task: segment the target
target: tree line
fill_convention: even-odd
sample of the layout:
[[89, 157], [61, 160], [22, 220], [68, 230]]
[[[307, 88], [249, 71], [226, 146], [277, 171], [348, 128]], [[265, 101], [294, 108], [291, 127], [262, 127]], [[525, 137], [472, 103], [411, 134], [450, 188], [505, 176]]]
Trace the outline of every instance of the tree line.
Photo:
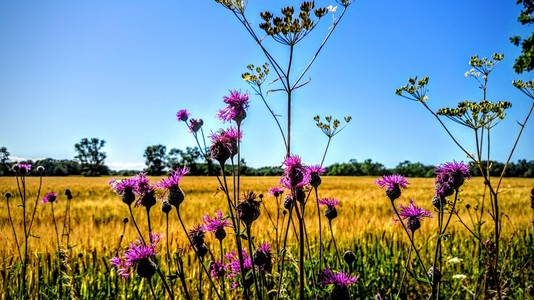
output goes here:
[[[107, 175], [132, 176], [141, 170], [126, 170], [114, 171], [105, 165], [106, 154], [103, 150], [106, 141], [95, 138], [85, 138], [74, 145], [77, 155], [72, 159], [57, 159], [49, 158], [32, 161], [23, 161], [35, 166], [40, 165], [45, 168], [43, 175], [48, 176], [65, 176], [72, 175], [95, 176]], [[184, 150], [175, 148], [167, 150], [166, 146], [159, 144], [148, 146], [145, 150], [143, 155], [146, 166], [143, 171], [150, 175], [157, 176], [166, 175], [169, 171], [187, 165], [190, 175], [204, 175], [208, 176], [220, 174], [220, 167], [204, 156], [198, 147], [188, 147]], [[352, 159], [345, 163], [336, 163], [325, 167], [325, 175], [338, 176], [379, 176], [391, 174], [400, 174], [407, 177], [435, 177], [434, 170], [435, 166], [422, 164], [418, 162], [404, 161], [393, 168], [387, 168], [383, 164], [367, 159], [362, 162]], [[505, 177], [519, 177], [534, 178], [534, 161], [521, 159], [516, 162], [509, 163], [504, 173]], [[280, 176], [282, 172], [281, 166], [270, 166], [255, 168], [247, 166], [245, 160], [241, 159], [241, 164], [240, 174], [246, 176]], [[0, 147], [0, 176], [12, 176], [11, 166], [19, 162], [11, 161], [9, 150], [5, 147]], [[490, 176], [500, 176], [505, 166], [503, 162], [491, 161]], [[480, 170], [475, 166], [471, 164], [470, 169], [472, 176], [480, 176]]]

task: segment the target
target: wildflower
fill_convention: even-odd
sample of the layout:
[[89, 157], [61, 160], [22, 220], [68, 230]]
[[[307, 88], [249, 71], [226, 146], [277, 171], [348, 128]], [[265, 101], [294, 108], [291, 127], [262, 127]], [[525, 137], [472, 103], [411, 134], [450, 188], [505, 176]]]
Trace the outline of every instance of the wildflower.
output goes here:
[[469, 167], [465, 164], [461, 162], [453, 162], [451, 163], [446, 163], [436, 167], [435, 169], [436, 177], [435, 181], [436, 195], [442, 197], [447, 197], [453, 195], [463, 184], [465, 180], [471, 178], [469, 171]]
[[[229, 279], [233, 279], [239, 275], [241, 271], [241, 266], [238, 255], [235, 250], [225, 254], [225, 259], [229, 262], [226, 266], [226, 277]], [[252, 268], [252, 261], [245, 249], [242, 249], [243, 265], [244, 273], [247, 274]], [[251, 286], [253, 282], [251, 276], [241, 281], [247, 286]], [[237, 288], [238, 285], [235, 281], [232, 285], [232, 288]]]
[[337, 217], [338, 213], [337, 212], [336, 206], [338, 206], [340, 202], [338, 199], [330, 198], [324, 198], [318, 200], [318, 203], [327, 207], [324, 213], [325, 217], [330, 221]]
[[45, 195], [46, 196], [42, 199], [42, 203], [52, 203], [56, 202], [57, 196], [58, 195], [54, 192], [50, 192]]
[[182, 168], [178, 168], [172, 172], [168, 178], [162, 180], [155, 185], [159, 187], [168, 190], [167, 202], [168, 200], [169, 204], [177, 207], [179, 205], [183, 202], [185, 198], [185, 194], [179, 186], [180, 179], [184, 177], [190, 170], [185, 166]]
[[284, 188], [274, 187], [273, 187], [268, 190], [270, 191], [268, 191], [271, 196], [277, 197], [283, 194], [284, 190]]
[[467, 276], [463, 274], [456, 274], [452, 276], [453, 279], [462, 280], [466, 278], [467, 278]]
[[442, 276], [440, 271], [438, 268], [430, 267], [429, 271], [428, 269], [428, 273], [429, 279], [433, 282], [431, 283], [436, 284], [441, 281]]
[[294, 202], [292, 197], [290, 196], [292, 195], [287, 195], [284, 200], [284, 208], [288, 210], [292, 210], [290, 209], [294, 206]]
[[310, 174], [306, 170], [305, 166], [303, 165], [300, 157], [296, 155], [288, 156], [283, 163], [285, 166], [283, 174], [280, 180], [280, 184], [284, 187], [289, 189], [293, 189], [298, 187], [302, 187], [309, 183], [310, 178]]
[[216, 239], [220, 241], [224, 239], [226, 237], [226, 233], [224, 227], [232, 227], [229, 220], [223, 217], [222, 211], [218, 211], [215, 216], [213, 220], [211, 219], [210, 218], [208, 214], [206, 214], [203, 218], [205, 224], [204, 227], [205, 230], [213, 233]]
[[452, 258], [450, 258], [447, 262], [451, 264], [457, 264], [462, 262], [463, 260], [463, 259], [456, 257]]
[[335, 6], [329, 5], [327, 8], [329, 12], [334, 13], [336, 12], [337, 8], [337, 6]]
[[350, 267], [353, 264], [356, 259], [355, 253], [349, 250], [348, 250], [344, 253], [343, 258], [343, 259]]
[[221, 262], [217, 261], [210, 263], [210, 274], [213, 279], [218, 279], [222, 278], [225, 274], [226, 273], [226, 269], [225, 265]]
[[421, 227], [420, 221], [423, 217], [427, 217], [431, 218], [432, 216], [430, 212], [426, 210], [415, 205], [412, 198], [409, 205], [405, 207], [399, 204], [400, 211], [401, 209], [400, 216], [404, 219], [408, 219], [407, 225], [408, 229], [412, 232], [414, 232]]
[[189, 237], [191, 241], [191, 247], [193, 247], [194, 248], [196, 253], [201, 257], [202, 257], [207, 254], [208, 250], [207, 246], [204, 243], [205, 232], [203, 227], [199, 225], [198, 225], [193, 228], [193, 229], [189, 231]]
[[226, 130], [222, 129], [218, 132], [211, 134], [210, 137], [212, 141], [212, 145], [210, 147], [210, 156], [218, 161], [223, 165], [226, 160], [234, 156], [238, 153], [238, 143], [242, 136], [242, 132], [238, 132], [235, 128], [231, 127]]
[[66, 189], [65, 191], [65, 195], [66, 195], [68, 200], [72, 200], [72, 197], [73, 199], [72, 193], [70, 189]]
[[135, 200], [135, 196], [134, 191], [136, 190], [137, 186], [137, 181], [132, 178], [128, 179], [119, 180], [115, 179], [111, 179], [109, 182], [110, 187], [119, 195], [122, 197], [122, 201], [128, 205], [131, 205]]
[[187, 121], [190, 115], [188, 111], [185, 109], [181, 109], [183, 110], [179, 110], [176, 115], [178, 121]]
[[386, 194], [391, 201], [393, 201], [401, 196], [401, 188], [406, 188], [409, 183], [407, 179], [403, 176], [399, 174], [392, 175], [386, 175], [381, 178], [383, 179], [377, 179], [374, 183], [382, 188], [387, 186]]
[[248, 101], [249, 97], [248, 93], [241, 94], [241, 91], [235, 91], [230, 91], [230, 95], [223, 98], [224, 104], [225, 102], [228, 106], [225, 108], [218, 111], [217, 116], [221, 121], [225, 122], [233, 120], [239, 125], [246, 116], [246, 110], [249, 106]]
[[125, 278], [129, 278], [133, 271], [137, 271], [138, 275], [143, 278], [151, 278], [155, 273], [157, 269], [151, 258], [157, 254], [155, 249], [161, 238], [161, 236], [156, 234], [151, 234], [151, 240], [153, 241], [151, 245], [144, 245], [139, 239], [134, 243], [130, 243], [129, 248], [124, 253], [124, 257], [113, 257], [109, 262], [116, 267], [119, 275]]
[[318, 166], [306, 166], [306, 172], [310, 175], [308, 175], [310, 179], [309, 182], [312, 187], [316, 188], [320, 185], [322, 181], [320, 175], [322, 175], [325, 171], [324, 167]]
[[195, 134], [200, 130], [203, 125], [203, 120], [201, 119], [190, 119], [189, 122], [190, 122], [188, 126], [190, 132], [194, 134]]
[[150, 183], [148, 178], [145, 173], [140, 173], [132, 178], [136, 183], [135, 193], [140, 196], [135, 205], [137, 207], [141, 205], [148, 209], [155, 205], [157, 201], [155, 197], [155, 188]]
[[20, 163], [13, 165], [12, 170], [20, 174], [20, 175], [24, 175], [28, 174], [31, 170], [31, 164], [23, 163]]
[[358, 278], [357, 276], [352, 276], [348, 274], [341, 271], [337, 273], [332, 272], [328, 266], [324, 271], [320, 280], [320, 284], [325, 285], [333, 284], [334, 288], [330, 294], [331, 299], [351, 299], [348, 291], [348, 287], [353, 283], [357, 282]]
[[260, 247], [253, 252], [252, 261], [261, 271], [262, 271], [270, 273], [272, 269], [272, 257], [271, 246], [267, 243], [263, 243], [258, 246]]
[[163, 200], [165, 201], [162, 201], [161, 207], [162, 213], [163, 211], [166, 215], [167, 214], [172, 210], [172, 206], [168, 200]]
[[242, 221], [249, 227], [260, 215], [260, 201], [256, 201], [256, 194], [252, 192], [244, 193], [244, 199], [240, 201], [236, 208], [238, 218]]

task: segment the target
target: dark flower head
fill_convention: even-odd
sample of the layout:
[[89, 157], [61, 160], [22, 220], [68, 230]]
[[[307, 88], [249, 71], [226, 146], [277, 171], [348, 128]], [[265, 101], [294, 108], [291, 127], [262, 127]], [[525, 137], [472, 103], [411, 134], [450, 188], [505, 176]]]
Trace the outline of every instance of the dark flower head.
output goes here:
[[469, 171], [469, 167], [462, 162], [454, 162], [450, 163], [446, 163], [436, 167], [435, 169], [436, 177], [435, 181], [436, 195], [442, 197], [447, 197], [453, 195], [463, 184], [465, 180], [471, 178]]
[[262, 271], [270, 273], [272, 269], [272, 257], [271, 246], [267, 243], [263, 243], [258, 246], [260, 247], [253, 252], [252, 261], [252, 262]]
[[249, 193], [244, 193], [244, 198], [239, 203], [236, 208], [238, 218], [242, 221], [249, 227], [260, 215], [260, 201], [256, 201], [256, 194], [252, 192], [247, 192]]
[[224, 264], [221, 262], [217, 261], [210, 263], [210, 274], [213, 279], [222, 279], [226, 272], [226, 268]]
[[320, 166], [307, 166], [306, 168], [306, 172], [307, 172], [310, 179], [309, 182], [311, 186], [317, 188], [322, 182], [322, 180], [320, 176], [325, 172], [324, 168]]
[[428, 275], [432, 282], [435, 284], [441, 281], [442, 275], [439, 269], [438, 268], [430, 267], [430, 268], [428, 271]]
[[187, 121], [190, 115], [188, 111], [185, 109], [181, 109], [183, 110], [179, 110], [176, 115], [178, 121]]
[[356, 282], [357, 282], [358, 278], [357, 276], [352, 276], [342, 271], [340, 271], [337, 273], [332, 272], [330, 268], [328, 266], [324, 271], [322, 275], [322, 277], [319, 284], [326, 285], [332, 284], [336, 287], [343, 287], [347, 288], [352, 284]]
[[272, 196], [277, 197], [283, 194], [284, 190], [284, 188], [277, 187], [273, 187], [269, 189], [268, 193]]
[[222, 129], [220, 131], [213, 133], [209, 136], [212, 140], [212, 144], [210, 147], [210, 153], [211, 157], [217, 160], [222, 164], [231, 157], [235, 156], [238, 152], [238, 143], [242, 137], [242, 132], [237, 130], [233, 127], [231, 127], [226, 130]]
[[399, 208], [401, 210], [400, 214], [401, 218], [409, 220], [407, 225], [408, 229], [412, 232], [420, 228], [420, 222], [422, 218], [426, 217], [431, 218], [432, 216], [430, 212], [426, 210], [415, 205], [412, 198], [409, 205], [405, 207], [400, 203]]
[[310, 178], [310, 174], [306, 171], [306, 167], [303, 165], [300, 157], [296, 155], [286, 157], [283, 165], [285, 166], [283, 174], [280, 180], [280, 184], [285, 188], [292, 189], [304, 186], [309, 183]]
[[203, 218], [204, 222], [204, 228], [205, 230], [213, 233], [218, 240], [222, 240], [226, 237], [226, 233], [224, 227], [229, 227], [231, 228], [232, 226], [230, 222], [231, 221], [226, 218], [224, 218], [223, 214], [221, 211], [217, 211], [216, 215], [215, 215], [214, 219], [211, 219], [207, 213]]
[[318, 200], [319, 205], [327, 206], [326, 207], [324, 214], [327, 219], [331, 221], [332, 220], [336, 218], [338, 214], [336, 206], [340, 205], [338, 204], [340, 203], [338, 199], [330, 198], [324, 198]]
[[194, 134], [195, 134], [200, 130], [203, 125], [203, 120], [201, 119], [193, 119], [193, 118], [189, 120], [189, 124], [188, 127], [190, 132]]
[[349, 266], [353, 266], [352, 265], [356, 259], [354, 252], [348, 250], [344, 253], [343, 258], [343, 259]]
[[382, 188], [387, 186], [386, 194], [391, 201], [393, 201], [401, 196], [401, 188], [406, 188], [409, 183], [407, 179], [403, 176], [398, 174], [392, 175], [386, 175], [381, 178], [383, 179], [377, 179], [374, 183]]
[[203, 226], [199, 225], [193, 227], [193, 229], [189, 231], [189, 237], [191, 240], [191, 246], [198, 247], [200, 247], [203, 243], [204, 245], [205, 232]]
[[125, 278], [129, 278], [133, 271], [137, 271], [139, 276], [145, 278], [150, 278], [156, 273], [156, 265], [151, 261], [151, 257], [156, 255], [157, 253], [155, 249], [161, 238], [161, 236], [156, 234], [151, 234], [151, 240], [154, 242], [150, 245], [144, 245], [139, 239], [134, 243], [130, 243], [129, 248], [124, 253], [123, 257], [113, 257], [109, 262], [116, 267], [118, 274]]
[[218, 111], [217, 116], [221, 121], [225, 122], [233, 120], [239, 124], [246, 116], [246, 111], [249, 105], [248, 103], [249, 97], [248, 93], [241, 94], [241, 91], [230, 91], [230, 95], [223, 98], [224, 103], [226, 103], [227, 107]]
[[111, 179], [109, 182], [110, 187], [119, 195], [122, 197], [122, 201], [128, 205], [131, 205], [135, 200], [135, 196], [134, 192], [137, 188], [137, 182], [135, 179], [131, 178], [129, 179], [118, 180], [116, 179]]
[[31, 170], [31, 164], [23, 163], [20, 163], [13, 165], [12, 170], [22, 175], [24, 175], [28, 174]]
[[166, 214], [167, 214], [172, 210], [172, 206], [168, 200], [164, 200], [166, 201], [162, 201], [161, 208], [162, 212]]
[[286, 195], [285, 199], [284, 200], [284, 208], [288, 210], [291, 210], [294, 205], [294, 201], [295, 202], [291, 196], [292, 195]]
[[65, 191], [65, 195], [66, 195], [68, 200], [72, 200], [72, 197], [73, 199], [72, 193], [70, 189], [66, 189]]
[[56, 202], [57, 198], [57, 194], [54, 192], [50, 192], [45, 195], [45, 196], [42, 200], [43, 203], [52, 203]]

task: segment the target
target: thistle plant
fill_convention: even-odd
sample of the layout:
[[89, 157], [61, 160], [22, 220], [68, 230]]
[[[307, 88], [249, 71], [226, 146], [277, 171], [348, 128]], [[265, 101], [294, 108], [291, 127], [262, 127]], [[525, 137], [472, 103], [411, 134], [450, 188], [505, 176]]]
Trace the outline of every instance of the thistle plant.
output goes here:
[[[433, 115], [452, 140], [465, 154], [473, 166], [479, 170], [484, 180], [484, 193], [476, 205], [475, 217], [471, 224], [467, 224], [460, 216], [455, 208], [458, 198], [458, 189], [453, 178], [446, 178], [445, 174], [452, 170], [454, 165], [437, 169], [438, 175], [436, 182], [437, 188], [433, 203], [439, 213], [441, 235], [449, 223], [451, 214], [455, 214], [460, 222], [479, 244], [478, 256], [481, 261], [485, 261], [485, 277], [480, 287], [475, 286], [473, 292], [475, 297], [480, 294], [479, 287], [486, 297], [496, 297], [501, 299], [506, 282], [502, 277], [503, 268], [506, 264], [501, 256], [502, 236], [502, 218], [503, 214], [500, 210], [499, 201], [502, 192], [501, 185], [506, 169], [511, 159], [534, 107], [534, 101], [531, 104], [523, 121], [518, 123], [519, 129], [500, 176], [496, 179], [489, 176], [492, 168], [491, 159], [491, 147], [497, 142], [491, 138], [492, 129], [506, 117], [506, 112], [513, 105], [508, 101], [490, 101], [487, 97], [489, 79], [496, 66], [504, 59], [504, 55], [495, 53], [489, 58], [480, 58], [476, 56], [472, 56], [469, 61], [471, 69], [466, 72], [465, 77], [475, 78], [482, 93], [482, 100], [476, 102], [467, 100], [459, 102], [457, 107], [444, 107], [434, 112], [428, 105], [427, 89], [429, 78], [410, 78], [407, 84], [399, 88], [394, 92], [398, 95], [422, 104], [425, 109]], [[449, 129], [443, 120], [444, 117], [471, 130], [474, 138], [475, 149], [469, 150]], [[518, 80], [511, 83], [532, 100], [534, 100], [533, 81], [525, 82]], [[453, 201], [448, 219], [443, 223], [443, 206], [448, 203], [442, 197], [455, 196]], [[432, 284], [432, 298], [436, 300], [439, 295], [438, 284]], [[494, 227], [489, 230], [482, 227], [487, 223], [487, 215]], [[464, 177], [467, 167], [455, 170]], [[432, 282], [436, 281], [437, 276], [431, 274]], [[432, 270], [437, 272], [435, 264]], [[442, 237], [438, 236], [438, 244]], [[438, 252], [435, 257], [439, 257]]]

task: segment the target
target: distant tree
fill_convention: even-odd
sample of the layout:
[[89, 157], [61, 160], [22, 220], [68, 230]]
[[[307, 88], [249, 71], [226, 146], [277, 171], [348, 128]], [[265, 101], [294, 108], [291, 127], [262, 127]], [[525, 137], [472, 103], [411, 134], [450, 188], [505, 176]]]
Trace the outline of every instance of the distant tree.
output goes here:
[[157, 145], [153, 145], [147, 147], [144, 153], [144, 157], [146, 158], [145, 162], [147, 166], [145, 170], [148, 175], [159, 176], [164, 174], [167, 166], [167, 161], [166, 146], [159, 144]]
[[75, 149], [78, 154], [74, 157], [80, 162], [82, 169], [82, 174], [85, 176], [95, 176], [106, 175], [110, 172], [106, 165], [104, 163], [107, 156], [105, 152], [102, 151], [102, 149], [105, 145], [106, 141], [95, 138], [88, 139], [84, 137], [80, 142], [75, 144]]
[[418, 162], [417, 163], [413, 163], [407, 160], [400, 163], [393, 169], [393, 173], [400, 174], [407, 177], [434, 177], [434, 166], [428, 166]]
[[10, 154], [7, 149], [6, 147], [0, 147], [0, 176], [9, 174], [9, 167], [8, 163], [10, 162]]
[[[516, 73], [528, 72], [534, 69], [534, 32], [527, 37], [523, 38], [519, 36], [515, 36], [510, 38], [511, 42], [518, 47], [521, 46], [521, 53], [514, 63], [514, 69]], [[523, 4], [523, 8], [517, 20], [523, 25], [529, 25], [534, 23], [534, 18], [531, 16], [534, 11], [534, 0], [517, 0], [516, 2], [519, 6], [519, 4]]]
[[199, 162], [202, 157], [202, 155], [198, 147], [186, 147], [185, 151], [176, 148], [172, 148], [169, 152], [168, 157], [168, 164], [171, 169], [175, 169], [179, 167], [187, 166], [191, 175], [203, 175], [208, 173], [204, 168]]

